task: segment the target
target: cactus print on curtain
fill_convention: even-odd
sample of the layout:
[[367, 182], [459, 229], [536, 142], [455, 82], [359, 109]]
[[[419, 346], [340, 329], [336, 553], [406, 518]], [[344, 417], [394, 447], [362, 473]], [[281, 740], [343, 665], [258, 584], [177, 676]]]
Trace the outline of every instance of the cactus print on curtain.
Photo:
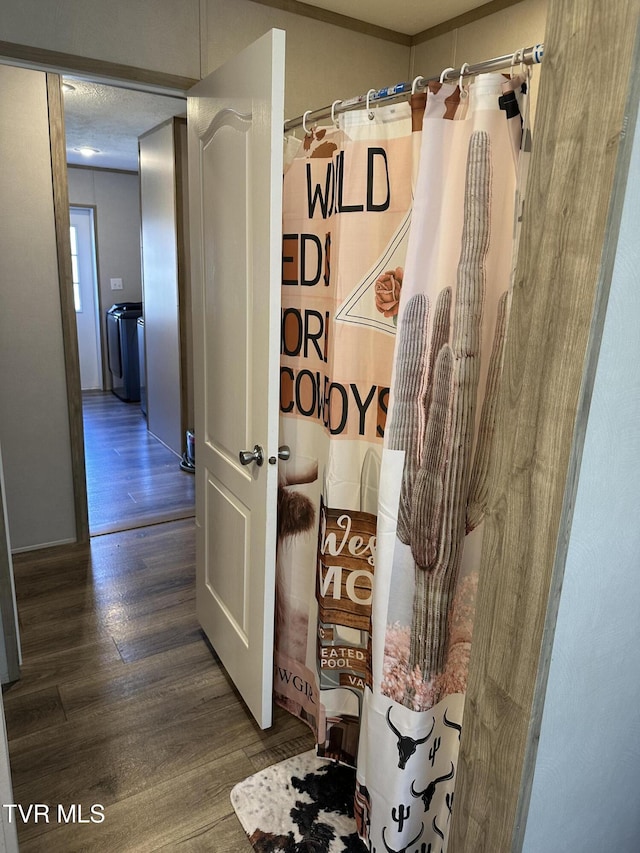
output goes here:
[[496, 397], [506, 330], [513, 251], [517, 159], [512, 148], [520, 127], [519, 113], [501, 109], [502, 75], [482, 75], [462, 97], [453, 121], [442, 120], [443, 106], [457, 87], [437, 84], [428, 92], [411, 229], [401, 294], [388, 419], [382, 460], [372, 628], [372, 689], [366, 691], [357, 768], [356, 814], [360, 833], [371, 851], [445, 852], [455, 795], [455, 782], [487, 492]]
[[319, 755], [355, 765], [363, 692], [370, 679], [370, 635], [379, 473], [393, 358], [397, 315], [406, 253], [412, 201], [412, 167], [411, 108], [405, 103], [374, 110], [372, 120], [364, 110], [342, 116], [340, 128], [318, 128], [305, 138], [284, 172], [280, 440], [291, 447], [291, 459], [279, 465], [278, 534], [274, 689], [276, 702], [307, 722], [316, 735]]

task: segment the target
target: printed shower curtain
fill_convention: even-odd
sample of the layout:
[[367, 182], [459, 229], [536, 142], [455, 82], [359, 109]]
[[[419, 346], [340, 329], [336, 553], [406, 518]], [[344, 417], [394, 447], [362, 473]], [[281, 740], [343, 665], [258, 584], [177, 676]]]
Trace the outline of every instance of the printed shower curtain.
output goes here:
[[316, 734], [319, 754], [355, 765], [363, 694], [370, 672], [371, 601], [374, 564], [379, 473], [391, 375], [399, 294], [405, 261], [412, 197], [411, 109], [407, 103], [375, 110], [371, 119], [365, 110], [344, 115], [339, 128], [319, 128], [306, 136], [285, 170], [283, 193], [283, 235], [280, 422], [281, 441], [291, 447], [291, 458], [279, 467], [276, 633], [274, 688], [276, 702], [305, 720]]
[[357, 770], [356, 817], [360, 834], [374, 852], [440, 853], [446, 849], [452, 811], [473, 620], [497, 390], [505, 337], [514, 240], [514, 212], [520, 121], [516, 96], [501, 74], [481, 75], [457, 104], [455, 85], [437, 84], [428, 92], [408, 249], [402, 285], [388, 416], [381, 464], [372, 624], [372, 686], [365, 691]]

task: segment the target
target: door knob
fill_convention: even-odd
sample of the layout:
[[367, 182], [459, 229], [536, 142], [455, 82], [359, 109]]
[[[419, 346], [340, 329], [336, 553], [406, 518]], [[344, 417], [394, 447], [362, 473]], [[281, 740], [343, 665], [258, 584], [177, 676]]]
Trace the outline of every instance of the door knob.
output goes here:
[[289, 446], [283, 445], [278, 448], [278, 457], [274, 456], [270, 456], [268, 462], [272, 465], [276, 465], [278, 458], [284, 461], [288, 460], [291, 456], [291, 452]]
[[250, 463], [255, 461], [258, 466], [262, 466], [264, 459], [264, 452], [262, 447], [256, 444], [252, 451], [244, 450], [239, 452], [239, 460], [243, 466], [249, 465]]

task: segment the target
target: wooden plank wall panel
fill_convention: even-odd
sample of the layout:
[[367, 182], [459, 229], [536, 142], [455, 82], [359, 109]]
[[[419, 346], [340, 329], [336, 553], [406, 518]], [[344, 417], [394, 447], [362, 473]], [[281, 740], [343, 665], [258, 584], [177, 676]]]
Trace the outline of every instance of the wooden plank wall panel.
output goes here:
[[576, 0], [550, 0], [535, 138], [498, 413], [493, 488], [485, 531], [478, 601], [449, 853], [500, 853], [521, 850], [554, 628], [585, 428], [611, 273], [620, 206], [618, 199], [626, 178], [627, 140], [623, 134], [640, 6], [639, 0], [616, 0], [601, 6]]

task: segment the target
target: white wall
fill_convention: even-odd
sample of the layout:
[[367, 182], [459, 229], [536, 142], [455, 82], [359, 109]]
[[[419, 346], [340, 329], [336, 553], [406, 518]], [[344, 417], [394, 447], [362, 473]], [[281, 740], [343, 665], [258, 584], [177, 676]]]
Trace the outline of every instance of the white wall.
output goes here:
[[[68, 179], [70, 204], [80, 206], [96, 206], [96, 219], [99, 287], [101, 308], [100, 314], [103, 343], [105, 334], [105, 312], [115, 302], [142, 301], [140, 242], [141, 224], [140, 209], [139, 178], [137, 174], [124, 174], [102, 170], [84, 169], [68, 167]], [[110, 278], [121, 278], [123, 282], [123, 291], [111, 291]], [[107, 370], [105, 387], [109, 388], [110, 377]], [[106, 363], [106, 351], [103, 344], [103, 363]]]
[[75, 540], [75, 526], [70, 447], [54, 221], [45, 77], [43, 73], [0, 65], [0, 199], [0, 279], [1, 299], [0, 322], [0, 440], [3, 450], [10, 537], [14, 549]]
[[640, 124], [636, 131], [615, 266], [587, 430], [554, 643], [524, 846], [525, 853], [572, 851], [606, 851], [637, 853], [640, 839], [640, 715], [638, 711], [640, 676], [640, 317], [640, 244], [637, 227], [640, 216]]

